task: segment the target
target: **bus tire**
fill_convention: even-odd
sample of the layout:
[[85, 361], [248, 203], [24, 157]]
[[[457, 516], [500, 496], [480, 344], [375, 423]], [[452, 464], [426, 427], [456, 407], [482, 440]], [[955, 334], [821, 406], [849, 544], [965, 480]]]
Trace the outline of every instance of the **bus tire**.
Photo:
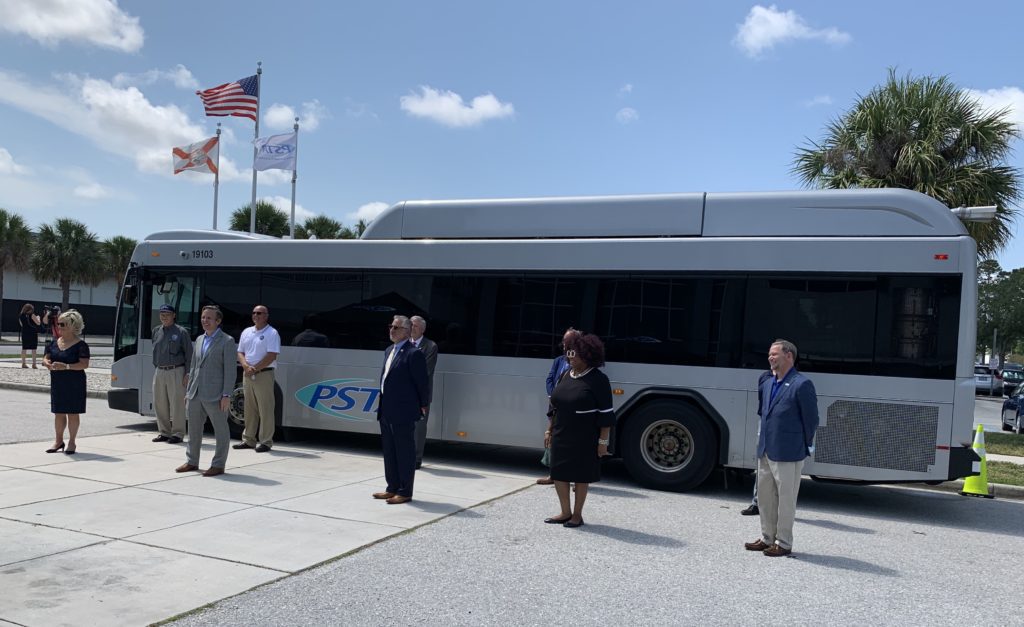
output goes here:
[[[244, 428], [244, 392], [240, 382], [229, 398], [228, 420], [231, 437], [235, 439], [241, 439]], [[275, 430], [274, 437], [275, 441], [287, 442], [290, 438], [289, 430], [283, 427], [283, 393], [279, 385], [275, 382], [274, 386], [275, 404]]]
[[624, 429], [620, 450], [625, 464], [631, 475], [644, 486], [661, 490], [684, 491], [700, 485], [707, 477], [715, 465], [715, 454], [718, 449], [718, 440], [708, 420], [699, 410], [685, 403], [669, 400], [657, 400], [641, 406], [629, 418]]

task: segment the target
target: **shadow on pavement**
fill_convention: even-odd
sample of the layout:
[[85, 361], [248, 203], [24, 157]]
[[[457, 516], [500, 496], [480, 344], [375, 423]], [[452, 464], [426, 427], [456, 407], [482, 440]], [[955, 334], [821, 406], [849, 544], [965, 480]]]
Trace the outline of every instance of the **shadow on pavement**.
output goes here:
[[889, 577], [900, 577], [899, 571], [867, 562], [843, 556], [839, 556], [805, 553], [796, 553], [791, 557], [802, 561], [824, 567]]
[[584, 526], [574, 530], [597, 535], [610, 539], [631, 544], [653, 546], [680, 548], [684, 547], [687, 543], [671, 538], [607, 525], [597, 524], [593, 525], [585, 524]]

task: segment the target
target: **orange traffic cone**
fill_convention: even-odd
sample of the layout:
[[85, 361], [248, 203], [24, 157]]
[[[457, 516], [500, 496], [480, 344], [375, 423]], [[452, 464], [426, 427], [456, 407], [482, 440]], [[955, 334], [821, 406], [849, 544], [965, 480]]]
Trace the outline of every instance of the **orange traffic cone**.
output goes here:
[[980, 458], [980, 462], [974, 462], [972, 470], [979, 471], [978, 475], [970, 476], [965, 478], [963, 488], [959, 493], [960, 495], [987, 498], [994, 498], [989, 492], [987, 476], [987, 466], [983, 426], [978, 424], [972, 448]]

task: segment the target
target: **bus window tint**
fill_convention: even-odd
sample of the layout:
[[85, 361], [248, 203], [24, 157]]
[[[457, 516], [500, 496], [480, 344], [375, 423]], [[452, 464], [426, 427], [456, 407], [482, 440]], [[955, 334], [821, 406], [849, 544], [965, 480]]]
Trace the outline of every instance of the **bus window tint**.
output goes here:
[[[220, 308], [223, 315], [222, 330], [237, 340], [244, 329], [252, 325], [252, 305], [263, 302], [260, 286], [260, 273], [252, 271], [210, 271], [205, 274], [205, 282], [200, 291], [200, 306], [215, 305]], [[271, 305], [271, 315], [273, 320], [274, 309]]]
[[898, 276], [880, 278], [877, 330], [875, 346], [876, 374], [891, 376], [953, 379], [955, 375], [960, 306], [961, 278], [952, 276]]
[[317, 331], [328, 336], [332, 347], [347, 347], [353, 330], [342, 324], [346, 311], [361, 300], [362, 284], [362, 274], [352, 272], [279, 271], [263, 273], [261, 303], [270, 308], [270, 322], [279, 333], [284, 345], [290, 345], [297, 334], [311, 326]]
[[581, 320], [585, 280], [547, 276], [516, 276], [497, 279], [495, 297], [493, 355], [519, 357], [550, 358], [553, 347], [557, 345], [564, 330], [570, 326], [581, 326]]

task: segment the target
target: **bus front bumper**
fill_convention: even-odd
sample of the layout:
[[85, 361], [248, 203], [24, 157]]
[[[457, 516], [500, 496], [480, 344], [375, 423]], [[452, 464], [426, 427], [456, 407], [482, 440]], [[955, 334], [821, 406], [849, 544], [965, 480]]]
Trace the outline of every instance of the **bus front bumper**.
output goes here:
[[107, 394], [108, 406], [111, 409], [129, 412], [139, 414], [139, 389], [125, 389], [110, 389]]
[[981, 461], [979, 456], [972, 448], [966, 447], [951, 447], [949, 453], [948, 480], [954, 480], [970, 476], [975, 476], [980, 473], [974, 470], [974, 463]]

